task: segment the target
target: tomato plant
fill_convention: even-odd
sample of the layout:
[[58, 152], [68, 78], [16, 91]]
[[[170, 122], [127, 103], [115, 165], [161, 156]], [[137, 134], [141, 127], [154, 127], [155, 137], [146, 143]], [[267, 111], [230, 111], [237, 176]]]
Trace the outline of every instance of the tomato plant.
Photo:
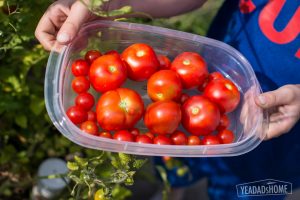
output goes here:
[[70, 120], [75, 124], [79, 124], [87, 120], [88, 116], [86, 111], [82, 108], [78, 106], [73, 106], [69, 108], [66, 113]]

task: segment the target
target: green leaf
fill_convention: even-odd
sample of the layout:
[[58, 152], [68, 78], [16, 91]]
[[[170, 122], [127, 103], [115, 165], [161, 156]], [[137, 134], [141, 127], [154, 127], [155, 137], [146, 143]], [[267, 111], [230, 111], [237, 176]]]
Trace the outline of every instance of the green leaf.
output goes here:
[[117, 185], [113, 188], [112, 192], [112, 196], [114, 200], [124, 200], [132, 194], [130, 190], [126, 189], [126, 188], [119, 185]]
[[22, 115], [18, 114], [20, 115], [17, 114], [15, 117], [15, 123], [22, 128], [25, 128], [23, 129], [27, 128], [27, 125], [28, 123], [26, 115]]
[[82, 158], [75, 155], [74, 158], [77, 163], [81, 166], [84, 167], [88, 165], [88, 163], [87, 159]]
[[67, 165], [68, 169], [72, 171], [78, 170], [79, 168], [78, 164], [74, 162], [68, 162]]
[[122, 165], [126, 166], [130, 163], [131, 159], [131, 156], [127, 154], [121, 153], [118, 154]]
[[30, 106], [29, 106], [31, 111], [37, 116], [41, 114], [43, 111], [45, 107], [45, 103], [44, 99], [36, 97], [32, 97], [30, 104]]
[[134, 160], [133, 163], [133, 167], [136, 169], [138, 169], [142, 167], [147, 161], [146, 159], [136, 159], [138, 160]]

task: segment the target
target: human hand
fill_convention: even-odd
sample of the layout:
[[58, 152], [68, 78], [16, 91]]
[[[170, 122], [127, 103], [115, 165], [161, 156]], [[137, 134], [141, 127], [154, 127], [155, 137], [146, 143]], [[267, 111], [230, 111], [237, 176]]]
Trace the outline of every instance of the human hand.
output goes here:
[[295, 85], [287, 85], [283, 86], [276, 90], [264, 93], [260, 95], [255, 99], [255, 103], [259, 106], [264, 109], [269, 109], [271, 112], [269, 118], [270, 122], [267, 134], [266, 135], [266, 139], [270, 139], [281, 135], [289, 132], [292, 128], [298, 121], [300, 117], [300, 84]]

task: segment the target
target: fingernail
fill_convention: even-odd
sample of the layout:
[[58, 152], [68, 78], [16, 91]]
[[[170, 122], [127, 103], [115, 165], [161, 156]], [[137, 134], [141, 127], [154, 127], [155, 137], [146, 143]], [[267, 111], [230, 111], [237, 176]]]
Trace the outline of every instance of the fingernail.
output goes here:
[[59, 33], [57, 37], [57, 41], [63, 43], [70, 41], [70, 36], [66, 33]]
[[261, 105], [265, 105], [266, 103], [266, 98], [262, 95], [261, 94], [258, 98]]

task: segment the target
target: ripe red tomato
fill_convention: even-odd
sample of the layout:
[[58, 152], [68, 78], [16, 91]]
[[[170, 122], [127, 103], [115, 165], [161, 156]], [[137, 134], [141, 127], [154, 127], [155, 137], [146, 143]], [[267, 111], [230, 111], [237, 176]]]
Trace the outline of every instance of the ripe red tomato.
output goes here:
[[224, 130], [219, 131], [217, 135], [218, 137], [221, 141], [221, 143], [226, 144], [232, 143], [234, 141], [235, 137], [234, 133], [231, 131], [227, 129], [222, 129]]
[[122, 59], [127, 63], [128, 71], [128, 77], [133, 80], [138, 81], [142, 81], [146, 80], [157, 70], [159, 66], [159, 62], [154, 51], [150, 46], [146, 44], [138, 43], [139, 44], [134, 44], [125, 49], [121, 55]]
[[226, 116], [225, 114], [221, 116], [219, 126], [218, 124], [217, 130], [220, 131], [224, 129], [227, 129], [230, 125], [230, 121], [227, 115]]
[[89, 72], [89, 65], [86, 61], [82, 59], [77, 59], [79, 60], [75, 60], [72, 64], [71, 69], [74, 76], [87, 76]]
[[183, 104], [184, 104], [184, 102], [188, 99], [189, 99], [190, 96], [188, 94], [184, 93], [182, 93], [180, 99], [180, 103]]
[[209, 82], [204, 91], [204, 96], [205, 96], [213, 102], [217, 104], [219, 107], [221, 112], [224, 113], [228, 113], [232, 111], [238, 106], [240, 99], [240, 94], [238, 89], [233, 82], [232, 82], [228, 79], [222, 78], [224, 79], [216, 79]]
[[181, 114], [180, 105], [172, 101], [159, 101], [149, 105], [146, 110], [146, 113], [144, 117], [144, 121], [146, 126], [152, 133], [161, 134], [170, 134], [174, 132], [178, 127], [180, 123], [181, 119]]
[[104, 129], [109, 131], [114, 130], [130, 129], [134, 127], [137, 122], [141, 119], [144, 111], [144, 107], [143, 102], [139, 94], [132, 90], [125, 88], [117, 88], [119, 89], [109, 91], [103, 94], [98, 101], [96, 110], [97, 116], [97, 120], [100, 126]]
[[91, 121], [86, 121], [82, 123], [80, 127], [82, 131], [83, 131], [89, 134], [93, 135], [97, 135], [98, 131], [98, 127], [96, 123], [97, 122]]
[[153, 140], [155, 136], [153, 133], [149, 132], [145, 133], [145, 135], [146, 135]]
[[98, 134], [101, 138], [102, 137], [112, 139], [112, 136], [110, 132], [106, 131], [103, 131]]
[[204, 137], [203, 140], [202, 139], [204, 145], [212, 145], [221, 144], [221, 142], [219, 138], [217, 136], [213, 135], [208, 135]]
[[172, 140], [168, 137], [164, 135], [159, 135], [155, 137], [153, 141], [154, 144], [163, 145], [172, 145]]
[[79, 94], [82, 93], [86, 92], [88, 91], [90, 87], [90, 83], [88, 79], [87, 78], [83, 76], [78, 76], [80, 77], [75, 77], [72, 82], [72, 87], [75, 92]]
[[205, 80], [208, 75], [208, 71], [207, 66], [205, 61], [199, 54], [192, 52], [183, 52], [174, 59], [171, 65], [171, 69], [177, 72], [177, 73], [180, 77], [184, 88], [187, 89], [193, 88], [198, 86], [202, 84]]
[[140, 133], [139, 129], [135, 128], [133, 128], [128, 131], [135, 136], [138, 136]]
[[186, 145], [188, 143], [188, 139], [186, 135], [184, 135], [186, 134], [180, 131], [175, 131], [175, 132], [171, 134], [170, 139], [171, 139], [173, 144], [178, 145]]
[[126, 67], [120, 57], [115, 55], [103, 55], [94, 61], [91, 66], [89, 75], [91, 83], [93, 87], [96, 91], [101, 92], [103, 93], [107, 91], [116, 89], [120, 87], [125, 81], [127, 76], [127, 71]]
[[167, 70], [171, 68], [171, 62], [169, 58], [167, 56], [163, 55], [158, 55], [157, 57], [159, 61], [159, 70]]
[[87, 115], [88, 113], [88, 119], [86, 120], [91, 121], [95, 121], [96, 123], [97, 119], [96, 114], [94, 111], [88, 111]]
[[221, 79], [225, 77], [219, 72], [213, 72], [209, 74], [208, 79], [209, 82], [216, 79]]
[[195, 96], [191, 97], [183, 104], [182, 109], [182, 123], [185, 129], [191, 133], [191, 134], [199, 136], [200, 135], [207, 135], [214, 131], [218, 125], [220, 120], [220, 113], [218, 107], [213, 103], [206, 98], [202, 96], [198, 95], [199, 96]]
[[135, 136], [130, 133], [129, 131], [125, 130], [118, 130], [120, 131], [116, 131], [113, 136], [113, 139], [115, 139], [119, 141], [123, 141], [134, 142], [135, 140]]
[[104, 54], [107, 55], [116, 55], [120, 56], [120, 54], [115, 50], [112, 50], [108, 51]]
[[97, 50], [92, 50], [88, 51], [85, 55], [85, 59], [90, 66], [93, 62], [95, 60], [99, 57], [103, 55]]
[[182, 89], [181, 81], [179, 77], [174, 71], [170, 70], [160, 70], [152, 75], [149, 79], [147, 85], [147, 92], [150, 98], [154, 101], [173, 100], [177, 100], [179, 99], [181, 95]]
[[75, 124], [79, 124], [87, 120], [87, 112], [82, 108], [78, 106], [73, 106], [69, 108], [66, 113], [69, 119]]
[[82, 93], [78, 95], [75, 99], [75, 103], [76, 105], [81, 107], [88, 111], [94, 106], [95, 102], [93, 95], [90, 95], [92, 94], [85, 92], [87, 93]]
[[201, 145], [202, 143], [199, 137], [194, 135], [190, 135], [188, 138], [188, 145]]
[[135, 142], [136, 141], [138, 143], [148, 144], [152, 144], [153, 142], [151, 138], [146, 135], [140, 135], [136, 136]]

